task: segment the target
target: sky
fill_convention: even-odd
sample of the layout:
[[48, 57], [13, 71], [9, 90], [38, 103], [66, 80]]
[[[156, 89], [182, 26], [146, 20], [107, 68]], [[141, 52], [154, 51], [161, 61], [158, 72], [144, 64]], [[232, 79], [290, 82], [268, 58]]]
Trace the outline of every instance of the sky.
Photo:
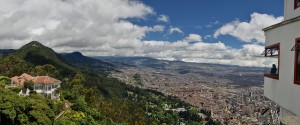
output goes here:
[[189, 62], [226, 64], [245, 66], [257, 66], [261, 67], [270, 65], [271, 61], [260, 56], [264, 49], [265, 38], [262, 29], [269, 26], [283, 21], [283, 0], [270, 1], [264, 0], [232, 0], [228, 1], [220, 0], [0, 0], [0, 49], [17, 49], [31, 41], [38, 41], [60, 53], [79, 51], [88, 56], [141, 56], [150, 57], [167, 60], [177, 60]]

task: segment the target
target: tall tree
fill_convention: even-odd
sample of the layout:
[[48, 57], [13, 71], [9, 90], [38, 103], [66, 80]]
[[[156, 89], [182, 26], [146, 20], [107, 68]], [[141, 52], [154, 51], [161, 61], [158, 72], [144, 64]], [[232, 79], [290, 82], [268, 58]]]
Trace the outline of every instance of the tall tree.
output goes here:
[[45, 64], [47, 65], [37, 66], [36, 66], [34, 71], [35, 75], [41, 76], [45, 76], [45, 75], [47, 76], [56, 77], [60, 74], [59, 73], [54, 66], [50, 64]]

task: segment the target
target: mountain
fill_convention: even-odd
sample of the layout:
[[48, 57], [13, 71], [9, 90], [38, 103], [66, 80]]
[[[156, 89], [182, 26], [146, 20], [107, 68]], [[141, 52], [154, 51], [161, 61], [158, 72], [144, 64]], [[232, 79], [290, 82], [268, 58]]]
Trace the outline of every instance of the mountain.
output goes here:
[[101, 57], [96, 57], [94, 58], [99, 59], [113, 62], [120, 63], [124, 65], [130, 66], [143, 67], [149, 67], [159, 69], [163, 69], [168, 65], [170, 61], [160, 60], [148, 57], [126, 57], [110, 56], [105, 56]]
[[64, 57], [65, 60], [71, 64], [73, 64], [79, 67], [95, 71], [108, 71], [112, 70], [116, 68], [115, 65], [109, 62], [89, 57], [83, 55], [79, 52], [74, 52], [72, 53], [64, 53], [60, 54]]
[[35, 65], [42, 65], [52, 62], [50, 63], [55, 63], [61, 65], [66, 65], [65, 62], [63, 62], [61, 57], [54, 51], [50, 48], [47, 47], [36, 41], [33, 41], [25, 45], [19, 49], [14, 53], [12, 54], [15, 56], [25, 60]]
[[72, 53], [62, 53], [63, 56], [68, 60], [72, 62], [79, 63], [85, 63], [92, 64], [98, 62], [99, 60], [92, 58], [81, 55], [83, 54], [79, 52], [74, 52]]
[[96, 59], [84, 56], [80, 52], [66, 53], [59, 54], [50, 48], [45, 46], [42, 44], [36, 41], [32, 41], [14, 52], [14, 53], [11, 54], [19, 58], [23, 59], [28, 62], [35, 66], [40, 65], [51, 64], [64, 72], [68, 73], [72, 72], [76, 72], [76, 68], [79, 68], [89, 70], [98, 71], [102, 72], [103, 71], [107, 71], [111, 70], [115, 68], [113, 64]]
[[70, 75], [72, 71], [73, 72], [76, 72], [76, 69], [69, 64], [62, 56], [58, 54], [53, 50], [51, 48], [47, 47], [40, 43], [36, 41], [33, 41], [25, 45], [19, 49], [15, 51], [16, 52], [9, 54], [11, 55], [18, 58], [22, 59], [30, 63], [31, 65], [36, 66], [40, 65], [51, 64], [59, 70], [62, 74], [66, 75]]

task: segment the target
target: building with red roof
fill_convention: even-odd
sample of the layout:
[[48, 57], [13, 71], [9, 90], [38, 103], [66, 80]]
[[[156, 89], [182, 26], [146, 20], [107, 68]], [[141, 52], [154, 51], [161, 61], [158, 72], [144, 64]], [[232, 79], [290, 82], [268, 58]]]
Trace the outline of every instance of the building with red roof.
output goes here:
[[[51, 77], [47, 76], [38, 76], [34, 77], [28, 74], [24, 73], [20, 76], [15, 76], [11, 78], [12, 84], [13, 85], [23, 86], [25, 82], [29, 82], [31, 81], [34, 85], [34, 91], [36, 91], [36, 92], [54, 100], [59, 99], [59, 92], [56, 92], [57, 89], [60, 88], [61, 81]], [[20, 94], [22, 93], [21, 91]]]

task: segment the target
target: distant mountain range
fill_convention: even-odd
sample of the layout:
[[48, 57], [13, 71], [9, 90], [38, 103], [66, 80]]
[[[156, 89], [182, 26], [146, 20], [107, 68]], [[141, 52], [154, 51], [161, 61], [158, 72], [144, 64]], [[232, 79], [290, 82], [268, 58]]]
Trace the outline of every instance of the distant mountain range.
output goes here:
[[[147, 75], [151, 76], [151, 72], [158, 72], [170, 75], [172, 75], [168, 73], [179, 73], [177, 77], [184, 78], [188, 75], [201, 78], [203, 78], [195, 81], [194, 82], [200, 81], [204, 83], [212, 79], [217, 79], [220, 81], [224, 81], [224, 83], [215, 83], [220, 85], [225, 84], [229, 84], [241, 87], [254, 86], [261, 86], [263, 82], [263, 78], [264, 68], [256, 67], [245, 67], [233, 65], [212, 64], [208, 63], [194, 63], [179, 61], [172, 61], [160, 60], [147, 57], [124, 57], [109, 56], [105, 57], [95, 57], [98, 59], [104, 60], [117, 63], [121, 63], [118, 68], [126, 71], [125, 76], [127, 72], [141, 71], [148, 72], [144, 75], [149, 74]], [[126, 67], [130, 67], [130, 69], [136, 69], [134, 70], [127, 70]], [[148, 76], [143, 76], [146, 77]]]
[[113, 56], [103, 56], [101, 57], [94, 57], [94, 58], [102, 60], [104, 60], [116, 63], [122, 64], [124, 64], [120, 66], [131, 66], [144, 67], [159, 68], [163, 68], [170, 63], [170, 61], [160, 60], [148, 57], [129, 57]]
[[[194, 63], [179, 61], [175, 61], [161, 60], [149, 57], [138, 57], [132, 56], [134, 57], [116, 56], [95, 56], [91, 57], [85, 56], [81, 53], [80, 52], [64, 53], [59, 53], [61, 54], [56, 53], [51, 49], [50, 49], [35, 41], [32, 42], [24, 46], [17, 51], [13, 49], [0, 49], [0, 57], [8, 55], [12, 53], [14, 53], [20, 57], [25, 59], [34, 64], [42, 64], [46, 63], [51, 60], [58, 64], [61, 64], [67, 67], [64, 63], [68, 63], [66, 64], [72, 63], [72, 64], [83, 68], [87, 68], [86, 65], [90, 66], [91, 69], [97, 67], [96, 69], [101, 69], [110, 70], [124, 67], [125, 66], [147, 67], [156, 68], [164, 68], [170, 64], [199, 64], [208, 66], [227, 67], [241, 67], [241, 66], [206, 63]], [[243, 67], [243, 69], [247, 69], [251, 70], [254, 68], [254, 70], [260, 70], [263, 68], [256, 67]], [[33, 61], [35, 60], [31, 60], [35, 57], [42, 57], [44, 61], [39, 60], [41, 61], [38, 62]], [[36, 49], [33, 47], [29, 47], [31, 46], [38, 46], [42, 48], [44, 49]], [[35, 52], [35, 55], [31, 54]], [[58, 60], [63, 60], [62, 62]]]
[[131, 57], [113, 56], [99, 56], [97, 57], [92, 57], [94, 58], [111, 62], [116, 63], [123, 64], [123, 66], [128, 66], [143, 67], [158, 68], [156, 69], [162, 68], [162, 69], [170, 65], [176, 65], [180, 66], [189, 65], [208, 66], [215, 67], [224, 68], [232, 68], [250, 71], [257, 71], [261, 72], [264, 68], [258, 67], [256, 67], [241, 66], [233, 65], [218, 64], [208, 63], [195, 63], [191, 62], [175, 61], [161, 60], [149, 57]]
[[11, 53], [15, 52], [15, 50], [13, 49], [0, 49], [0, 57], [5, 56]]

